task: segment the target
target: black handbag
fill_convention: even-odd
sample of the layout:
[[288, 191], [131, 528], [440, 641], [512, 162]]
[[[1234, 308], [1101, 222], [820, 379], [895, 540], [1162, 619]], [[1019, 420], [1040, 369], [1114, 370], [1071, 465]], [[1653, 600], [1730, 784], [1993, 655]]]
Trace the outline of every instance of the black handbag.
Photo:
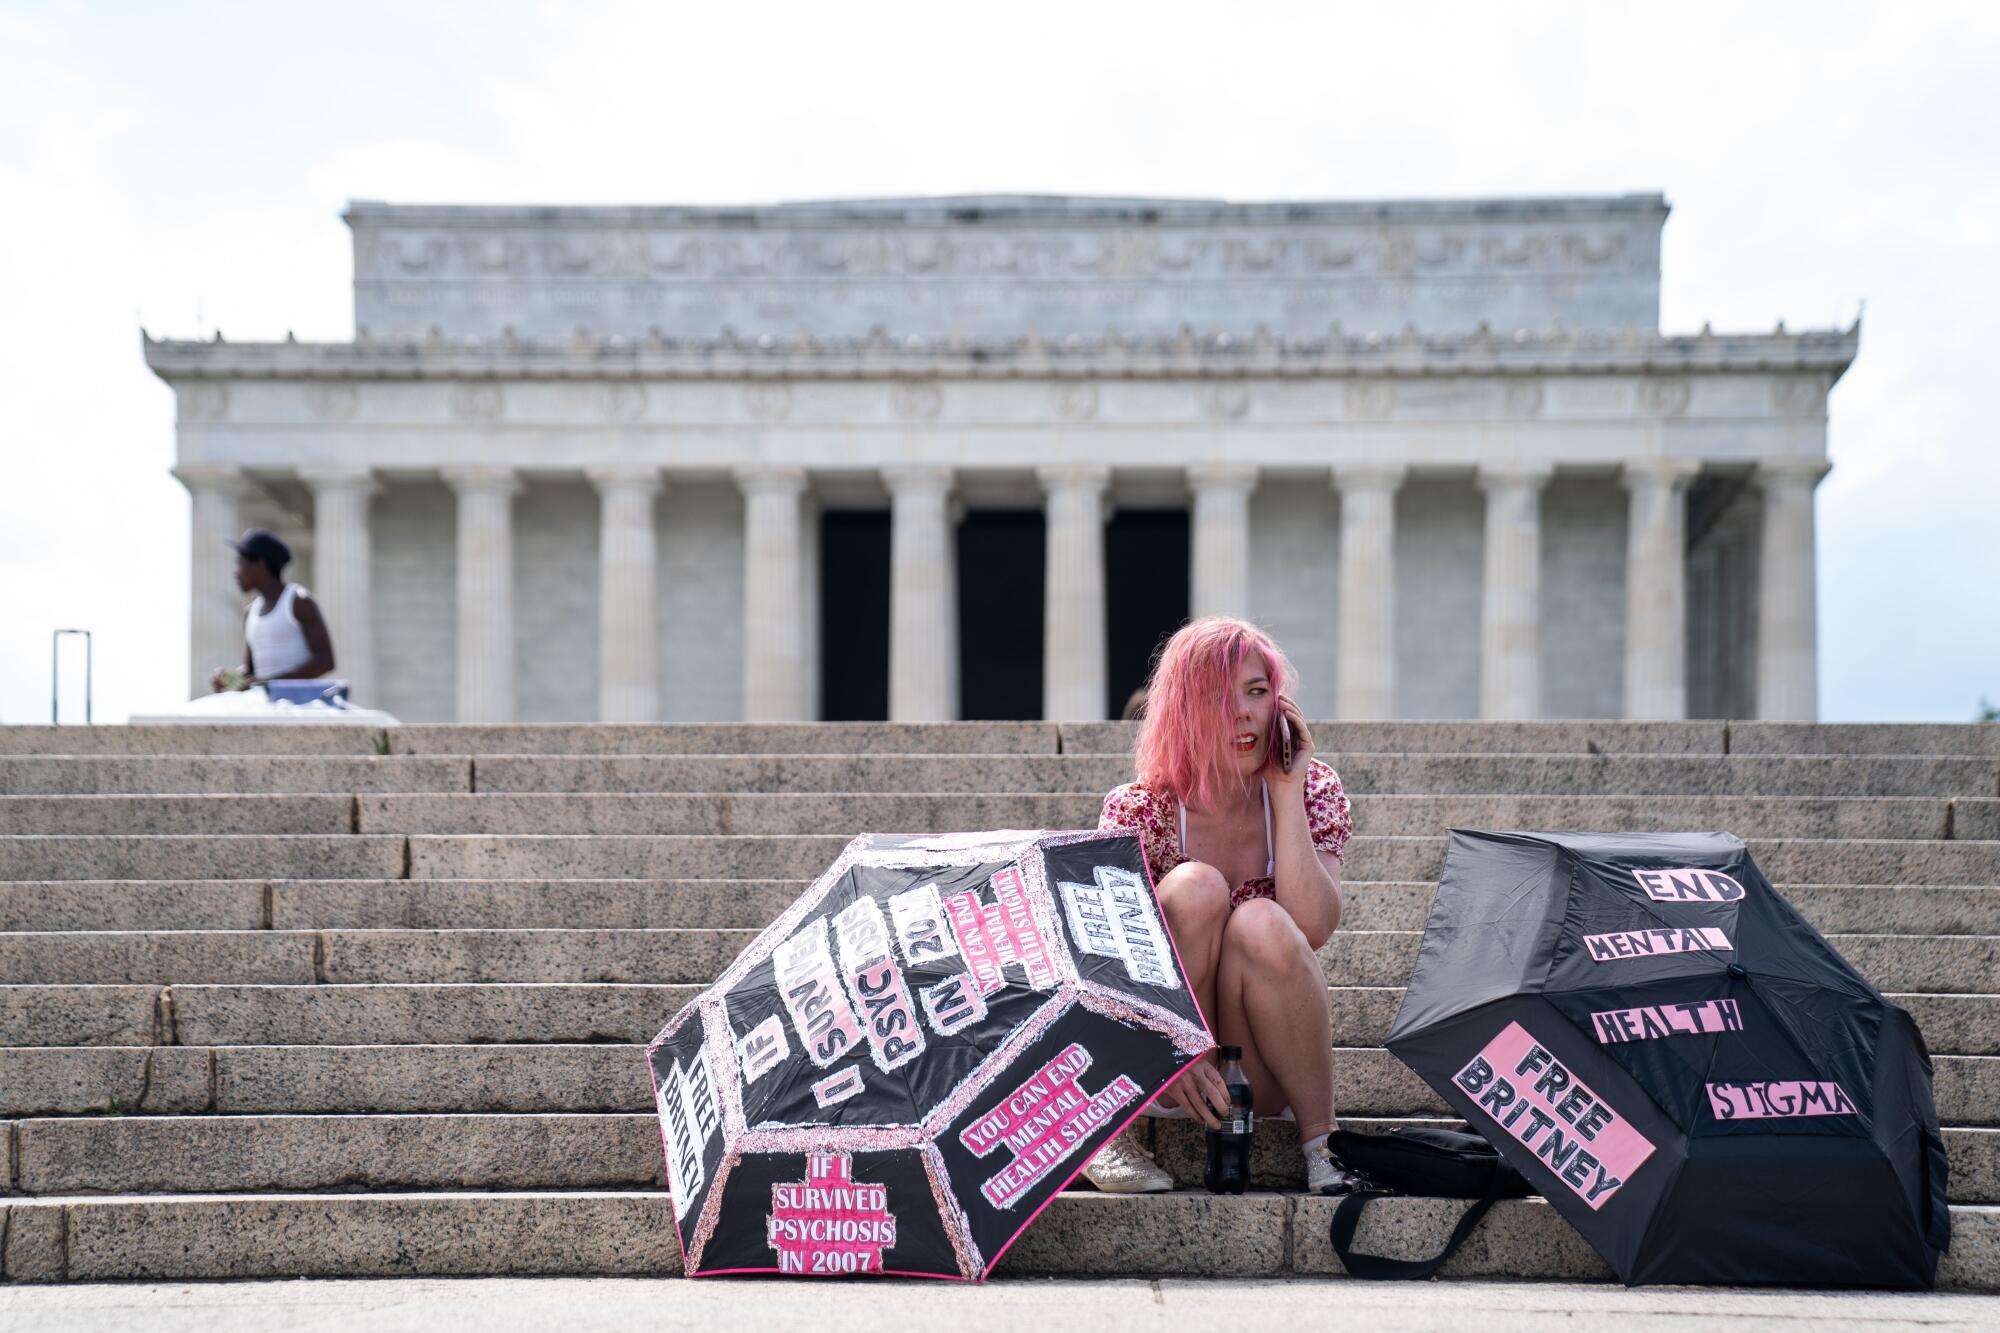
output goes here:
[[[1335, 1130], [1327, 1145], [1337, 1158], [1367, 1181], [1367, 1187], [1341, 1199], [1330, 1224], [1330, 1241], [1345, 1270], [1352, 1276], [1374, 1280], [1419, 1280], [1430, 1277], [1455, 1253], [1497, 1199], [1526, 1197], [1534, 1192], [1525, 1178], [1477, 1134], [1429, 1127], [1399, 1127], [1377, 1135]], [[1400, 1260], [1354, 1252], [1352, 1244], [1362, 1214], [1371, 1199], [1399, 1195], [1475, 1199], [1460, 1219], [1441, 1252], [1427, 1260]]]

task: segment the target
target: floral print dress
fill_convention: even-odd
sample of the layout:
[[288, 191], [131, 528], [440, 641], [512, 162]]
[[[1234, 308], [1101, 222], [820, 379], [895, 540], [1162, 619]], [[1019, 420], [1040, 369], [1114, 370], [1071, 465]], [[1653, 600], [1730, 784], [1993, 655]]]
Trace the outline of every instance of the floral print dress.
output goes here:
[[[1181, 832], [1182, 805], [1176, 795], [1135, 781], [1113, 789], [1103, 801], [1099, 829], [1126, 829], [1139, 835], [1150, 872], [1156, 885], [1169, 871], [1189, 859], [1183, 851]], [[1340, 857], [1353, 829], [1350, 804], [1335, 769], [1316, 759], [1312, 760], [1305, 779], [1304, 804], [1314, 849]], [[1231, 889], [1231, 908], [1253, 898], [1275, 898], [1275, 879], [1269, 874], [1248, 879]]]

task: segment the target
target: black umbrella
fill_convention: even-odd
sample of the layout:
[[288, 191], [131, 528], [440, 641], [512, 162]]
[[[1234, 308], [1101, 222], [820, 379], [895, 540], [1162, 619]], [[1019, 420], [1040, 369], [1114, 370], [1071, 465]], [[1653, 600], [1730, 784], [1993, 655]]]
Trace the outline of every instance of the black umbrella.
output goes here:
[[668, 1024], [648, 1049], [686, 1272], [891, 1273], [981, 1279], [1029, 1222], [1109, 1138], [1213, 1042], [1181, 971], [1136, 838], [1126, 834], [1006, 832], [925, 837], [861, 836], [709, 987]]
[[1627, 1282], [1722, 1282], [1928, 1287], [1949, 1236], [1945, 1156], [1932, 1098], [1930, 1057], [1914, 1021], [1887, 1001], [1772, 888], [1737, 837], [1725, 833], [1569, 835], [1454, 831], [1416, 966], [1387, 1045], [1516, 1165]]

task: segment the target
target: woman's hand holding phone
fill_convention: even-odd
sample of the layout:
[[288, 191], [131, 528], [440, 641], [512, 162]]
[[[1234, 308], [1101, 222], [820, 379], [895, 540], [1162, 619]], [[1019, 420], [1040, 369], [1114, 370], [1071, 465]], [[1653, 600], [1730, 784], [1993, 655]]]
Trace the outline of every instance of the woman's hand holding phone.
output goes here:
[[1288, 695], [1278, 694], [1274, 713], [1271, 751], [1276, 769], [1275, 781], [1286, 786], [1302, 783], [1312, 757], [1313, 748], [1310, 734], [1301, 712]]

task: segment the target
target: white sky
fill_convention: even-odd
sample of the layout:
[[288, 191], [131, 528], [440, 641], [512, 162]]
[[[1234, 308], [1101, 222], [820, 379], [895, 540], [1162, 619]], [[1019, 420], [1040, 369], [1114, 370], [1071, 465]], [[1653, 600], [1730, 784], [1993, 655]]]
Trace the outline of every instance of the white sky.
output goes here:
[[349, 237], [337, 214], [355, 196], [404, 202], [673, 203], [932, 193], [1041, 192], [1331, 198], [1662, 190], [1668, 195], [1663, 322], [1666, 331], [1844, 325], [1867, 302], [1860, 359], [1832, 394], [1832, 474], [1819, 490], [1822, 712], [1828, 719], [1969, 720], [1983, 695], [2000, 704], [2000, 454], [1990, 425], [2000, 310], [1995, 254], [2000, 179], [2000, 7], [1970, 3], [1494, 4], [868, 3], [617, 3], [0, 3], [0, 721], [48, 718], [50, 629], [75, 624], [96, 631], [98, 720], [175, 703], [185, 686], [188, 498], [172, 478], [172, 394], [143, 368], [138, 333], [336, 340], [351, 336]]

